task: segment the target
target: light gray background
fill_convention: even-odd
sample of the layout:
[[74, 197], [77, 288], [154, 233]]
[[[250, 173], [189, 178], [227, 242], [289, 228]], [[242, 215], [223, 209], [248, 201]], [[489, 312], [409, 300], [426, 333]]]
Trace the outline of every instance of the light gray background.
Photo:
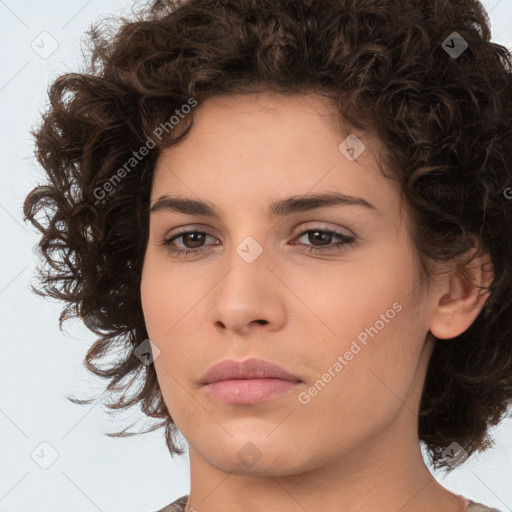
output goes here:
[[[98, 395], [107, 383], [91, 377], [82, 366], [83, 356], [95, 337], [75, 320], [64, 324], [65, 334], [58, 330], [58, 320], [61, 304], [32, 294], [30, 288], [36, 265], [33, 249], [38, 240], [36, 232], [22, 221], [22, 203], [27, 193], [44, 177], [33, 156], [33, 140], [27, 131], [34, 127], [45, 105], [48, 84], [69, 70], [78, 71], [81, 64], [80, 39], [92, 21], [106, 14], [129, 14], [133, 2], [126, 0], [70, 0], [34, 1], [0, 0], [1, 65], [0, 70], [0, 227], [1, 231], [0, 274], [1, 351], [0, 368], [0, 512], [68, 512], [122, 511], [127, 512], [152, 512], [189, 491], [189, 473], [188, 454], [172, 460], [164, 443], [163, 430], [131, 438], [113, 439], [104, 434], [127, 427], [137, 419], [136, 411], [111, 419], [100, 404], [79, 407], [66, 400], [64, 396], [75, 393], [80, 398]], [[494, 432], [496, 446], [482, 455], [473, 457], [446, 479], [439, 473], [434, 474], [448, 489], [506, 512], [512, 509], [512, 421], [506, 419]], [[484, 4], [491, 18], [494, 41], [512, 48], [512, 0], [486, 0]], [[58, 459], [47, 469], [43, 469], [31, 458], [31, 453], [45, 440], [58, 452]], [[40, 34], [46, 30], [60, 45], [50, 57], [42, 58], [30, 45], [39, 45], [40, 53], [49, 49], [51, 41]], [[143, 418], [131, 430], [151, 424]]]

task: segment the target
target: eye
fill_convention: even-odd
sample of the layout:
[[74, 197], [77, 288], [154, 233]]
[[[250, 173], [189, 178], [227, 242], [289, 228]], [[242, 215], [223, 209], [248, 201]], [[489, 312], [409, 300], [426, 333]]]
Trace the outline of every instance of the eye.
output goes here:
[[[304, 231], [295, 238], [299, 239], [307, 235], [307, 240], [314, 244], [319, 242], [318, 246], [307, 246], [301, 250], [310, 252], [325, 253], [343, 250], [355, 243], [356, 237], [345, 235], [336, 231], [328, 230], [319, 227]], [[166, 246], [171, 254], [178, 256], [186, 256], [189, 254], [198, 254], [207, 250], [208, 246], [203, 245], [207, 237], [214, 238], [213, 235], [203, 231], [192, 230], [190, 231], [182, 231], [163, 241], [162, 245]], [[178, 248], [173, 247], [176, 241], [180, 240], [184, 247]], [[337, 244], [332, 245], [332, 240], [336, 238], [340, 240]], [[297, 245], [304, 246], [304, 243], [300, 243], [292, 242], [292, 245]], [[219, 245], [218, 243], [213, 245]]]
[[[319, 241], [320, 242], [320, 246], [307, 247], [303, 249], [309, 252], [333, 252], [347, 249], [347, 246], [351, 246], [355, 243], [356, 238], [352, 236], [348, 236], [338, 232], [317, 227], [305, 231], [300, 234], [297, 239], [307, 236], [307, 241], [315, 243]], [[332, 245], [332, 239], [337, 237], [340, 241], [338, 244]]]
[[[191, 253], [196, 254], [204, 251], [206, 248], [201, 245], [208, 236], [212, 238], [214, 237], [207, 232], [191, 230], [193, 231], [182, 231], [168, 239], [164, 240], [162, 244], [168, 248], [169, 252], [177, 256], [184, 255]], [[171, 245], [175, 242], [173, 241], [183, 239], [184, 243], [192, 245], [189, 247], [185, 244], [185, 249], [175, 248]]]

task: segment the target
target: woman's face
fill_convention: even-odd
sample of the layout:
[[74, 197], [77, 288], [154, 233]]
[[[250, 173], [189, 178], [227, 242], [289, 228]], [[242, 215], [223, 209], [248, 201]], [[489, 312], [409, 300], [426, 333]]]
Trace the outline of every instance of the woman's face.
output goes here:
[[[211, 99], [196, 107], [194, 126], [184, 142], [163, 152], [156, 165], [151, 195], [152, 207], [164, 195], [209, 203], [220, 217], [162, 207], [152, 211], [141, 286], [142, 304], [149, 337], [160, 351], [154, 362], [164, 399], [175, 423], [189, 444], [191, 458], [227, 472], [258, 475], [295, 474], [333, 462], [354, 450], [363, 458], [369, 447], [392, 446], [391, 440], [413, 439], [417, 431], [417, 408], [432, 347], [430, 341], [428, 300], [419, 295], [408, 227], [401, 215], [397, 185], [382, 175], [373, 156], [381, 149], [378, 139], [358, 135], [365, 148], [352, 138], [339, 148], [348, 135], [335, 125], [335, 112], [320, 95], [292, 96], [266, 93]], [[298, 378], [299, 383], [285, 383], [275, 395], [264, 395], [269, 380], [241, 388], [236, 382], [223, 387], [232, 400], [223, 400], [202, 378], [213, 365], [227, 359], [240, 361], [253, 357], [276, 363]], [[337, 193], [348, 195], [373, 205], [302, 202], [296, 208], [289, 198]], [[271, 204], [285, 201], [273, 214]], [[183, 236], [181, 229], [195, 234]], [[386, 434], [388, 444], [379, 443]]]

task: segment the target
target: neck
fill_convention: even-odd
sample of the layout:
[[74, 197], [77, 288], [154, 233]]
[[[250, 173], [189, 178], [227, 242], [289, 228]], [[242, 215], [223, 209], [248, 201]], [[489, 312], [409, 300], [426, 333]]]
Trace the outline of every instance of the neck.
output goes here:
[[448, 491], [436, 481], [424, 463], [417, 434], [417, 422], [411, 422], [412, 410], [405, 406], [386, 429], [365, 440], [355, 449], [331, 461], [324, 461], [316, 467], [308, 467], [307, 471], [292, 471], [288, 474], [276, 475], [276, 471], [261, 469], [258, 475], [223, 472], [209, 464], [191, 447], [190, 452], [191, 489], [187, 506], [200, 512], [258, 512], [262, 510], [278, 510], [282, 512], [295, 512], [299, 510], [342, 510], [346, 512], [363, 512], [374, 509], [384, 512], [430, 512], [437, 509], [446, 512], [462, 512], [467, 508], [464, 499]]

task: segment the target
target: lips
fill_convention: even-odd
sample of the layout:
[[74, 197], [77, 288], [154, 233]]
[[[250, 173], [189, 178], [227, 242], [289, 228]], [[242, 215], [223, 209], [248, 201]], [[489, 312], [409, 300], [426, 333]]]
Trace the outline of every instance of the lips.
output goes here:
[[280, 366], [270, 362], [259, 359], [252, 358], [244, 361], [226, 360], [214, 365], [205, 375], [202, 382], [204, 390], [208, 393], [210, 397], [218, 401], [233, 405], [253, 405], [263, 402], [288, 394], [299, 386], [303, 381]]
[[292, 374], [278, 365], [264, 360], [252, 358], [244, 361], [225, 360], [213, 366], [204, 376], [201, 383], [204, 385], [227, 380], [250, 379], [280, 379], [285, 381], [298, 382], [302, 380], [297, 376]]

